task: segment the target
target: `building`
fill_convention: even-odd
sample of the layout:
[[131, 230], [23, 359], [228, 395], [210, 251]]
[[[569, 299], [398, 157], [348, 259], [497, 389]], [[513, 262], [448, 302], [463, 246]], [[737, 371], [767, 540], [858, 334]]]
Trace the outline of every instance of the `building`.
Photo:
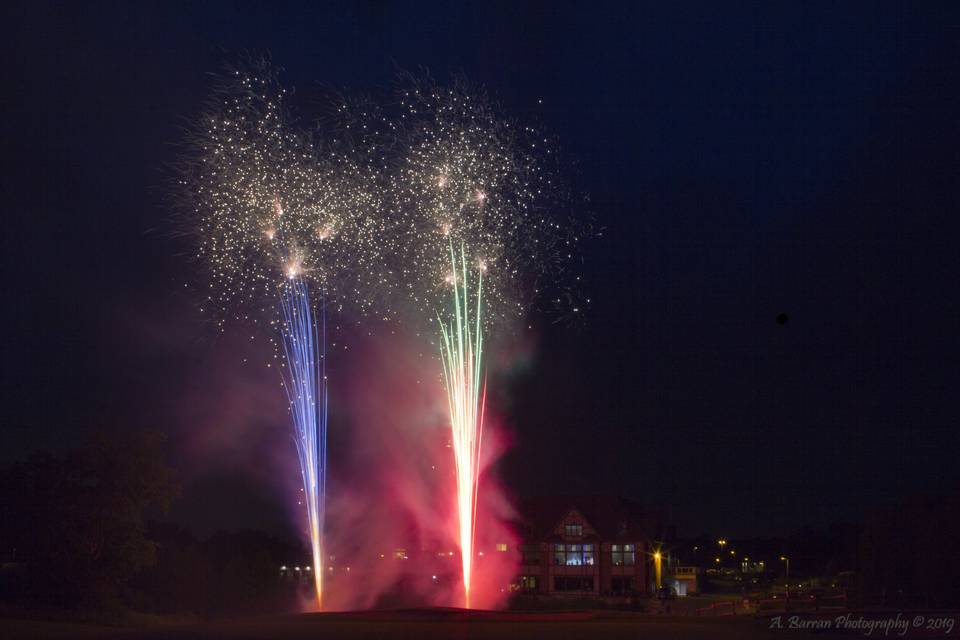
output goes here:
[[642, 508], [637, 504], [621, 498], [595, 497], [557, 497], [532, 500], [521, 506], [522, 516], [518, 525], [523, 541], [520, 547], [521, 564], [514, 588], [521, 592], [554, 596], [593, 597], [651, 595], [655, 590], [654, 552], [663, 536], [662, 519], [656, 511]]
[[701, 570], [695, 566], [684, 565], [674, 567], [668, 577], [666, 586], [670, 587], [675, 595], [682, 597], [699, 593], [701, 588]]

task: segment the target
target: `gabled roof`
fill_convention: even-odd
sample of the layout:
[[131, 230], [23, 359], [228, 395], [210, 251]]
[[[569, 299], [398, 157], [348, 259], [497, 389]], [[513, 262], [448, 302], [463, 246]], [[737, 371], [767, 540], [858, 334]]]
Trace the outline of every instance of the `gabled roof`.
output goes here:
[[598, 536], [605, 540], [628, 539], [648, 539], [660, 537], [663, 525], [659, 510], [644, 507], [634, 501], [614, 496], [555, 496], [536, 498], [523, 501], [519, 504], [520, 524], [524, 537], [546, 540], [553, 537], [556, 528], [571, 510], [576, 509], [597, 532]]

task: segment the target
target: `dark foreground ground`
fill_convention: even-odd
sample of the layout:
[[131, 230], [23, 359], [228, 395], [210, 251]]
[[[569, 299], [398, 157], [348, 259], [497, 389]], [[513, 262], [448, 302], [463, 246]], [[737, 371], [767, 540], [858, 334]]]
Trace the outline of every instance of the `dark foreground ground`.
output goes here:
[[417, 640], [450, 639], [520, 638], [525, 639], [630, 638], [636, 640], [686, 638], [811, 638], [811, 633], [793, 630], [770, 630], [768, 622], [747, 617], [706, 619], [667, 617], [600, 611], [576, 611], [557, 613], [487, 612], [436, 609], [424, 610], [313, 614], [242, 618], [186, 625], [165, 625], [134, 629], [22, 620], [0, 620], [0, 638], [48, 638], [175, 639], [220, 639], [413, 638]]

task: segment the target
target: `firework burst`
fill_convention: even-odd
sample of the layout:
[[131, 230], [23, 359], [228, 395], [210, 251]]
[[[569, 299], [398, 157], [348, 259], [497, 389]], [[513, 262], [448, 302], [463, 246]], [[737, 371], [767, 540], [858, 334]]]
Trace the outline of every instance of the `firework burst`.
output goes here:
[[364, 314], [372, 310], [374, 293], [391, 282], [379, 259], [384, 232], [378, 174], [363, 166], [351, 145], [341, 138], [324, 139], [296, 128], [287, 101], [289, 92], [280, 85], [275, 70], [260, 61], [227, 73], [220, 81], [199, 126], [193, 131], [180, 182], [191, 224], [198, 239], [197, 257], [207, 265], [210, 277], [207, 300], [219, 323], [233, 319], [258, 321], [264, 314], [273, 319], [279, 284], [293, 275], [309, 282], [340, 310], [345, 306]]
[[485, 329], [509, 328], [526, 316], [534, 300], [545, 298], [561, 314], [579, 309], [567, 291], [580, 278], [572, 272], [580, 236], [577, 225], [559, 215], [568, 198], [559, 180], [554, 142], [534, 129], [505, 118], [484, 92], [459, 81], [446, 88], [421, 80], [410, 80], [399, 92], [399, 115], [394, 117], [399, 142], [389, 190], [392, 210], [397, 212], [392, 231], [404, 240], [398, 243], [400, 281], [406, 284], [397, 292], [406, 296], [423, 317], [433, 317], [436, 309], [445, 304], [451, 275], [448, 254], [450, 244], [465, 247], [471, 271], [483, 274], [485, 285]]
[[[225, 75], [192, 139], [181, 182], [190, 219], [198, 234], [198, 256], [211, 275], [206, 299], [221, 324], [229, 318], [257, 321], [266, 317], [281, 339], [273, 343], [287, 363], [285, 381], [300, 458], [319, 601], [321, 589], [326, 451], [326, 388], [325, 341], [327, 308], [392, 319], [403, 309], [414, 323], [438, 321], [444, 385], [447, 393], [456, 470], [456, 505], [465, 601], [469, 607], [485, 398], [484, 337], [523, 319], [535, 299], [544, 299], [563, 313], [580, 311], [567, 286], [580, 278], [571, 272], [582, 228], [556, 215], [567, 196], [556, 178], [556, 154], [549, 139], [504, 117], [484, 93], [459, 82], [447, 87], [411, 78], [385, 108], [369, 102], [340, 102], [326, 138], [297, 129], [286, 103], [289, 97], [270, 65], [257, 63]], [[317, 309], [321, 309], [323, 330], [317, 334]]]
[[[565, 195], [555, 178], [552, 146], [545, 136], [502, 117], [487, 96], [461, 82], [444, 88], [428, 82], [414, 81], [400, 91], [397, 131], [400, 151], [391, 175], [391, 204], [398, 217], [394, 231], [402, 238], [399, 293], [406, 295], [421, 317], [434, 317], [439, 321], [444, 385], [447, 392], [456, 472], [456, 511], [462, 562], [464, 601], [469, 608], [485, 401], [484, 335], [515, 324], [527, 314], [531, 303], [540, 293], [546, 275], [555, 281], [571, 260], [578, 237], [571, 227], [557, 220], [556, 208]], [[551, 301], [561, 307], [569, 298], [557, 296]], [[477, 282], [475, 294], [468, 285]], [[448, 305], [452, 288], [453, 307]]]
[[193, 134], [181, 181], [189, 217], [198, 238], [198, 258], [206, 264], [210, 279], [206, 299], [221, 326], [228, 318], [270, 324], [273, 346], [286, 363], [283, 384], [288, 399], [301, 471], [318, 607], [322, 603], [323, 553], [327, 450], [326, 312], [328, 304], [365, 313], [373, 309], [369, 294], [388, 281], [377, 259], [383, 229], [378, 226], [381, 203], [375, 181], [352, 154], [350, 146], [335, 140], [325, 141], [296, 129], [286, 103], [288, 95], [270, 65], [257, 61], [246, 68], [232, 70], [221, 79], [200, 125]]

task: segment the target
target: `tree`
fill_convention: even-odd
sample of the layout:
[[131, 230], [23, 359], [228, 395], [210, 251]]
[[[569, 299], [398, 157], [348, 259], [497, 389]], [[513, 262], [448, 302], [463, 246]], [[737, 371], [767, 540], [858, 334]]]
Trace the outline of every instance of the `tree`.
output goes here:
[[103, 607], [118, 603], [124, 586], [134, 573], [155, 561], [155, 544], [145, 536], [145, 515], [152, 509], [166, 510], [177, 491], [172, 470], [165, 464], [162, 453], [163, 436], [154, 432], [134, 431], [122, 433], [97, 434], [82, 448], [62, 455], [38, 454], [3, 470], [0, 497], [6, 516], [0, 526], [0, 537], [5, 548], [16, 549], [17, 559], [27, 564], [25, 579], [15, 595], [33, 601], [64, 606], [81, 605]]
[[960, 492], [955, 491], [935, 496], [916, 496], [892, 507], [875, 510], [868, 518], [860, 539], [859, 556], [861, 587], [864, 596], [868, 602], [892, 606], [956, 607], [960, 602], [960, 557], [955, 548], [960, 536]]

